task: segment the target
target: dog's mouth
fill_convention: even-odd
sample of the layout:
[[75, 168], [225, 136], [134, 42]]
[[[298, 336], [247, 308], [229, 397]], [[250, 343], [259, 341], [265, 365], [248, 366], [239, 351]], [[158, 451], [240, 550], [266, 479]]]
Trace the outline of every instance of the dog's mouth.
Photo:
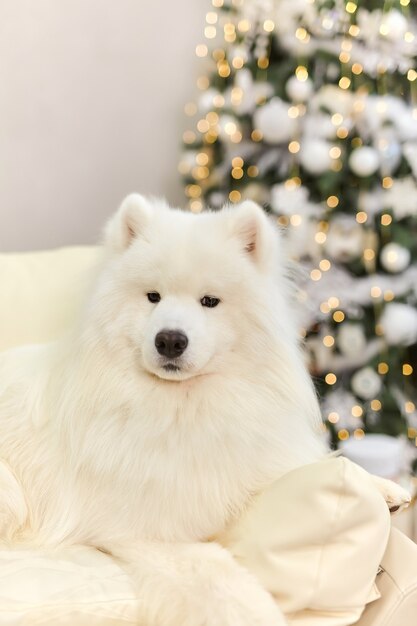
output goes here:
[[172, 363], [169, 363], [162, 366], [162, 368], [167, 372], [176, 372], [180, 371], [181, 368], [179, 366]]

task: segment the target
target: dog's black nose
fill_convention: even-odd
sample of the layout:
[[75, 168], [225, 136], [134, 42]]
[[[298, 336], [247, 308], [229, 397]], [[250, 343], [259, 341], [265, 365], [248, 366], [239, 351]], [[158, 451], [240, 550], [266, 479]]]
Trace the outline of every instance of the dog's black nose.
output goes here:
[[177, 331], [163, 330], [158, 333], [155, 338], [155, 345], [158, 353], [166, 357], [171, 358], [179, 357], [185, 350], [188, 344], [188, 338], [184, 333]]

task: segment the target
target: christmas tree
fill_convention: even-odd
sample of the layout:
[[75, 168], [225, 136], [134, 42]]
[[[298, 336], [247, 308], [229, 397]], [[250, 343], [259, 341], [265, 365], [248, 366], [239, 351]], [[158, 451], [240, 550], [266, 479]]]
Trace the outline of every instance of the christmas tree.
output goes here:
[[412, 445], [417, 443], [417, 73], [414, 69], [417, 55], [417, 12], [409, 0], [212, 0], [213, 9], [206, 14], [205, 41], [195, 49], [205, 71], [196, 82], [201, 94], [184, 108], [193, 127], [184, 133], [184, 151], [179, 166], [191, 210], [198, 212], [205, 206], [215, 208], [249, 198], [261, 203], [282, 225], [291, 255], [299, 265], [299, 297], [304, 313], [302, 332], [322, 403], [324, 418], [333, 443], [374, 432], [406, 436]]

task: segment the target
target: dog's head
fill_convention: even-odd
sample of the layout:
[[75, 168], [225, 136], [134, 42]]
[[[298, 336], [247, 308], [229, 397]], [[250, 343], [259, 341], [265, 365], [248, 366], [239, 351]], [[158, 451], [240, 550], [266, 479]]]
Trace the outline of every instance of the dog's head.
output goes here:
[[126, 198], [106, 228], [106, 244], [111, 253], [111, 259], [101, 280], [95, 304], [99, 311], [98, 320], [114, 350], [124, 350], [133, 356], [136, 366], [162, 379], [178, 381], [211, 373], [227, 373], [247, 360], [254, 367], [254, 356], [266, 358], [273, 326], [275, 333], [281, 325], [283, 335], [292, 334], [293, 323], [286, 312], [285, 297], [277, 281], [282, 269], [279, 257], [279, 234], [261, 208], [252, 202], [244, 202], [240, 205], [198, 215], [168, 208], [161, 201], [151, 201], [135, 194]]

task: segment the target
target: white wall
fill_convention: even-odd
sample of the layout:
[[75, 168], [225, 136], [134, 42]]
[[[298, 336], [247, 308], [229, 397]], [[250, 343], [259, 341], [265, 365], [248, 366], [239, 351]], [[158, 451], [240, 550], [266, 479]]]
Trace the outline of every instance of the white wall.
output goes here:
[[133, 190], [167, 196], [172, 203], [184, 203], [177, 168], [180, 140], [185, 125], [183, 105], [195, 96], [199, 61], [195, 55], [195, 45], [203, 40], [204, 16], [212, 4], [207, 0], [0, 0], [0, 250], [21, 250], [95, 241], [105, 219], [117, 206], [123, 196]]

